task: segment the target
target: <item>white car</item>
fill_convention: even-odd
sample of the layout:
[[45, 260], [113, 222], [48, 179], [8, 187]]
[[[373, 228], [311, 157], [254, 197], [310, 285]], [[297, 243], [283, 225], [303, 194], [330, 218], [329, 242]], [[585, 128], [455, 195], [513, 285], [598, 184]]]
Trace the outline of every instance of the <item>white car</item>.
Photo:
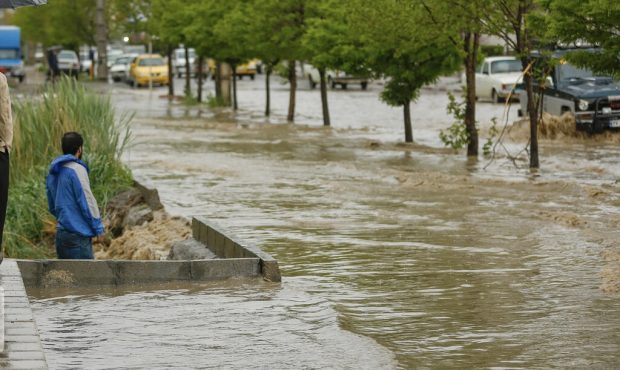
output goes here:
[[[326, 70], [326, 83], [333, 88], [336, 88], [339, 84], [344, 90], [349, 85], [359, 84], [363, 90], [366, 90], [368, 83], [368, 78], [349, 75], [344, 72], [331, 70]], [[311, 65], [304, 62], [302, 71], [297, 70], [297, 74], [300, 75], [300, 71], [303, 78], [307, 78], [312, 89], [316, 88], [320, 83], [320, 75], [318, 69]]]
[[506, 99], [512, 93], [513, 94], [511, 98], [518, 99], [518, 94], [514, 93], [514, 89], [516, 85], [522, 82], [522, 66], [521, 61], [514, 57], [506, 56], [486, 57], [476, 71], [476, 98], [487, 98], [496, 103], [501, 99]]
[[[183, 76], [186, 72], [185, 63], [186, 63], [185, 56], [185, 48], [179, 48], [174, 50], [173, 57], [173, 66], [175, 73], [179, 78]], [[188, 52], [188, 57], [190, 65], [190, 73], [195, 74], [195, 68], [196, 54], [195, 49], [189, 47]]]
[[122, 50], [118, 49], [109, 49], [107, 53], [107, 65], [108, 69], [111, 68], [117, 58], [121, 57], [124, 53]]
[[138, 55], [136, 54], [125, 54], [120, 57], [115, 59], [114, 63], [110, 69], [110, 75], [114, 82], [118, 82], [127, 81], [129, 76], [129, 71], [132, 60]]

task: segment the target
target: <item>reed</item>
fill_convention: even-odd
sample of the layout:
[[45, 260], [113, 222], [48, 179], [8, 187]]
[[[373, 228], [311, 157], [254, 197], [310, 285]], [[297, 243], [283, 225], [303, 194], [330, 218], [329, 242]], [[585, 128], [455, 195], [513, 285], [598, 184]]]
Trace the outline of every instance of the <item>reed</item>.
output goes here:
[[16, 258], [37, 258], [54, 255], [52, 238], [55, 222], [52, 215], [48, 212], [45, 191], [45, 179], [49, 164], [53, 158], [62, 153], [60, 143], [62, 135], [69, 130], [81, 133], [85, 140], [83, 159], [91, 168], [90, 177], [92, 190], [102, 209], [110, 197], [120, 190], [131, 186], [132, 180], [130, 172], [120, 161], [121, 154], [128, 144], [131, 137], [129, 127], [132, 115], [123, 115], [118, 118], [108, 96], [97, 94], [88, 90], [81, 83], [69, 78], [63, 78], [55, 84], [48, 87], [41, 96], [14, 103], [14, 138], [11, 159], [9, 199], [4, 237], [5, 249], [5, 256]]

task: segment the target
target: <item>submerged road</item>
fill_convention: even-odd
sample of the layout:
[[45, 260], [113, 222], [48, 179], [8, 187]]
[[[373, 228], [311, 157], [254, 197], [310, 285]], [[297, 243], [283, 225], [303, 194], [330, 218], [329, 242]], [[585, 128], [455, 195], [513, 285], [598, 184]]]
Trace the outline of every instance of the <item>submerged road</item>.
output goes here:
[[[204, 287], [168, 287], [148, 292], [89, 292], [65, 298], [42, 297], [34, 307], [50, 367], [112, 367], [119, 365], [139, 367], [322, 368], [610, 368], [620, 363], [620, 295], [603, 291], [606, 281], [607, 255], [616, 250], [620, 234], [619, 148], [614, 138], [599, 140], [562, 139], [541, 141], [541, 171], [535, 176], [501, 156], [485, 170], [487, 161], [474, 162], [443, 148], [437, 132], [453, 123], [445, 111], [448, 100], [444, 91], [426, 90], [412, 107], [415, 145], [402, 145], [402, 111], [388, 107], [377, 99], [382, 86], [372, 84], [368, 90], [330, 91], [333, 128], [321, 128], [319, 91], [299, 90], [297, 124], [284, 124], [288, 94], [285, 86], [274, 83], [273, 99], [274, 115], [267, 121], [262, 115], [263, 80], [239, 82], [240, 113], [185, 106], [158, 98], [167, 90], [134, 90], [120, 84], [109, 89], [118, 111], [136, 111], [132, 128], [134, 140], [124, 159], [137, 177], [153, 183], [168, 211], [182, 216], [203, 215], [243, 238], [255, 243], [278, 259], [284, 276], [281, 286], [223, 284]], [[479, 117], [483, 131], [493, 116], [501, 117], [504, 107], [481, 102]], [[518, 137], [506, 147], [517, 152], [526, 143]]]

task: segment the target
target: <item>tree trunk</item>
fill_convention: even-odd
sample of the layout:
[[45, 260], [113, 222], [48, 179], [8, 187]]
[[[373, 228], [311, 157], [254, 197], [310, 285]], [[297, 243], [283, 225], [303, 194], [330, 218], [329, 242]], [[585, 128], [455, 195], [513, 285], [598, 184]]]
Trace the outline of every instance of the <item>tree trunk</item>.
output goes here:
[[198, 102], [202, 102], [203, 82], [203, 69], [204, 57], [199, 55], [198, 59], [198, 63], [197, 68], [198, 68], [197, 73], [198, 73], [197, 80], [198, 85], [197, 90], [197, 100]]
[[295, 113], [296, 95], [297, 80], [296, 76], [295, 65], [295, 61], [288, 61], [288, 78], [290, 86], [289, 105], [287, 119], [288, 122], [294, 122]]
[[467, 32], [464, 37], [464, 48], [466, 55], [465, 61], [466, 77], [466, 94], [465, 117], [464, 121], [468, 135], [468, 139], [467, 156], [478, 156], [479, 143], [478, 132], [476, 126], [476, 97], [475, 74], [475, 70], [477, 62], [480, 35], [477, 33], [471, 33]]
[[97, 69], [98, 75], [98, 79], [107, 81], [108, 77], [107, 60], [107, 52], [108, 34], [105, 16], [105, 0], [96, 0], [96, 18], [95, 22], [96, 28], [96, 39], [98, 55], [98, 64]]
[[174, 97], [174, 76], [172, 63], [172, 59], [173, 51], [174, 49], [172, 45], [169, 45], [167, 50], [168, 66], [168, 77], [169, 75], [168, 91], [169, 99], [173, 99]]
[[270, 116], [270, 78], [272, 71], [272, 65], [268, 63], [269, 64], [266, 64], [265, 74], [266, 94], [266, 101], [265, 116]]
[[538, 119], [538, 106], [535, 101], [533, 90], [533, 77], [531, 71], [524, 75], [524, 78], [526, 91], [528, 100], [527, 107], [530, 123], [530, 168], [539, 168], [538, 141], [537, 135]]
[[191, 80], [190, 75], [191, 77], [190, 69], [189, 54], [188, 47], [184, 45], [185, 63], [185, 71], [186, 75], [185, 84], [185, 96], [190, 98], [191, 94]]
[[325, 68], [319, 68], [320, 81], [321, 99], [322, 104], [323, 120], [324, 126], [331, 126], [330, 118], [327, 93], [327, 88]]
[[407, 101], [407, 102], [403, 104], [404, 120], [405, 136], [405, 142], [409, 143], [413, 143], [412, 127], [410, 109], [410, 101]]
[[223, 64], [218, 61], [216, 62], [215, 81], [215, 87], [216, 99], [220, 100], [222, 99], [221, 78], [222, 69], [222, 65]]
[[238, 110], [237, 90], [237, 81], [236, 64], [231, 64], [232, 71], [233, 89], [233, 108], [235, 111]]

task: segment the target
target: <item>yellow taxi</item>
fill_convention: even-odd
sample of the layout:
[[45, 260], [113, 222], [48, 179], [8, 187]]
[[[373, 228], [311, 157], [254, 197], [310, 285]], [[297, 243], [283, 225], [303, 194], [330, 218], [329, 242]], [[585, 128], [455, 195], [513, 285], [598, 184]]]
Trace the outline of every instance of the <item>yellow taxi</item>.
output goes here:
[[129, 80], [134, 87], [139, 87], [143, 85], [147, 85], [151, 82], [154, 84], [168, 85], [170, 81], [168, 67], [163, 57], [157, 54], [144, 54], [136, 57], [131, 63], [129, 73]]
[[246, 63], [238, 66], [236, 68], [236, 74], [238, 77], [238, 79], [242, 79], [245, 76], [249, 76], [253, 81], [257, 72], [256, 64], [257, 66], [257, 61], [258, 60], [254, 59]]

